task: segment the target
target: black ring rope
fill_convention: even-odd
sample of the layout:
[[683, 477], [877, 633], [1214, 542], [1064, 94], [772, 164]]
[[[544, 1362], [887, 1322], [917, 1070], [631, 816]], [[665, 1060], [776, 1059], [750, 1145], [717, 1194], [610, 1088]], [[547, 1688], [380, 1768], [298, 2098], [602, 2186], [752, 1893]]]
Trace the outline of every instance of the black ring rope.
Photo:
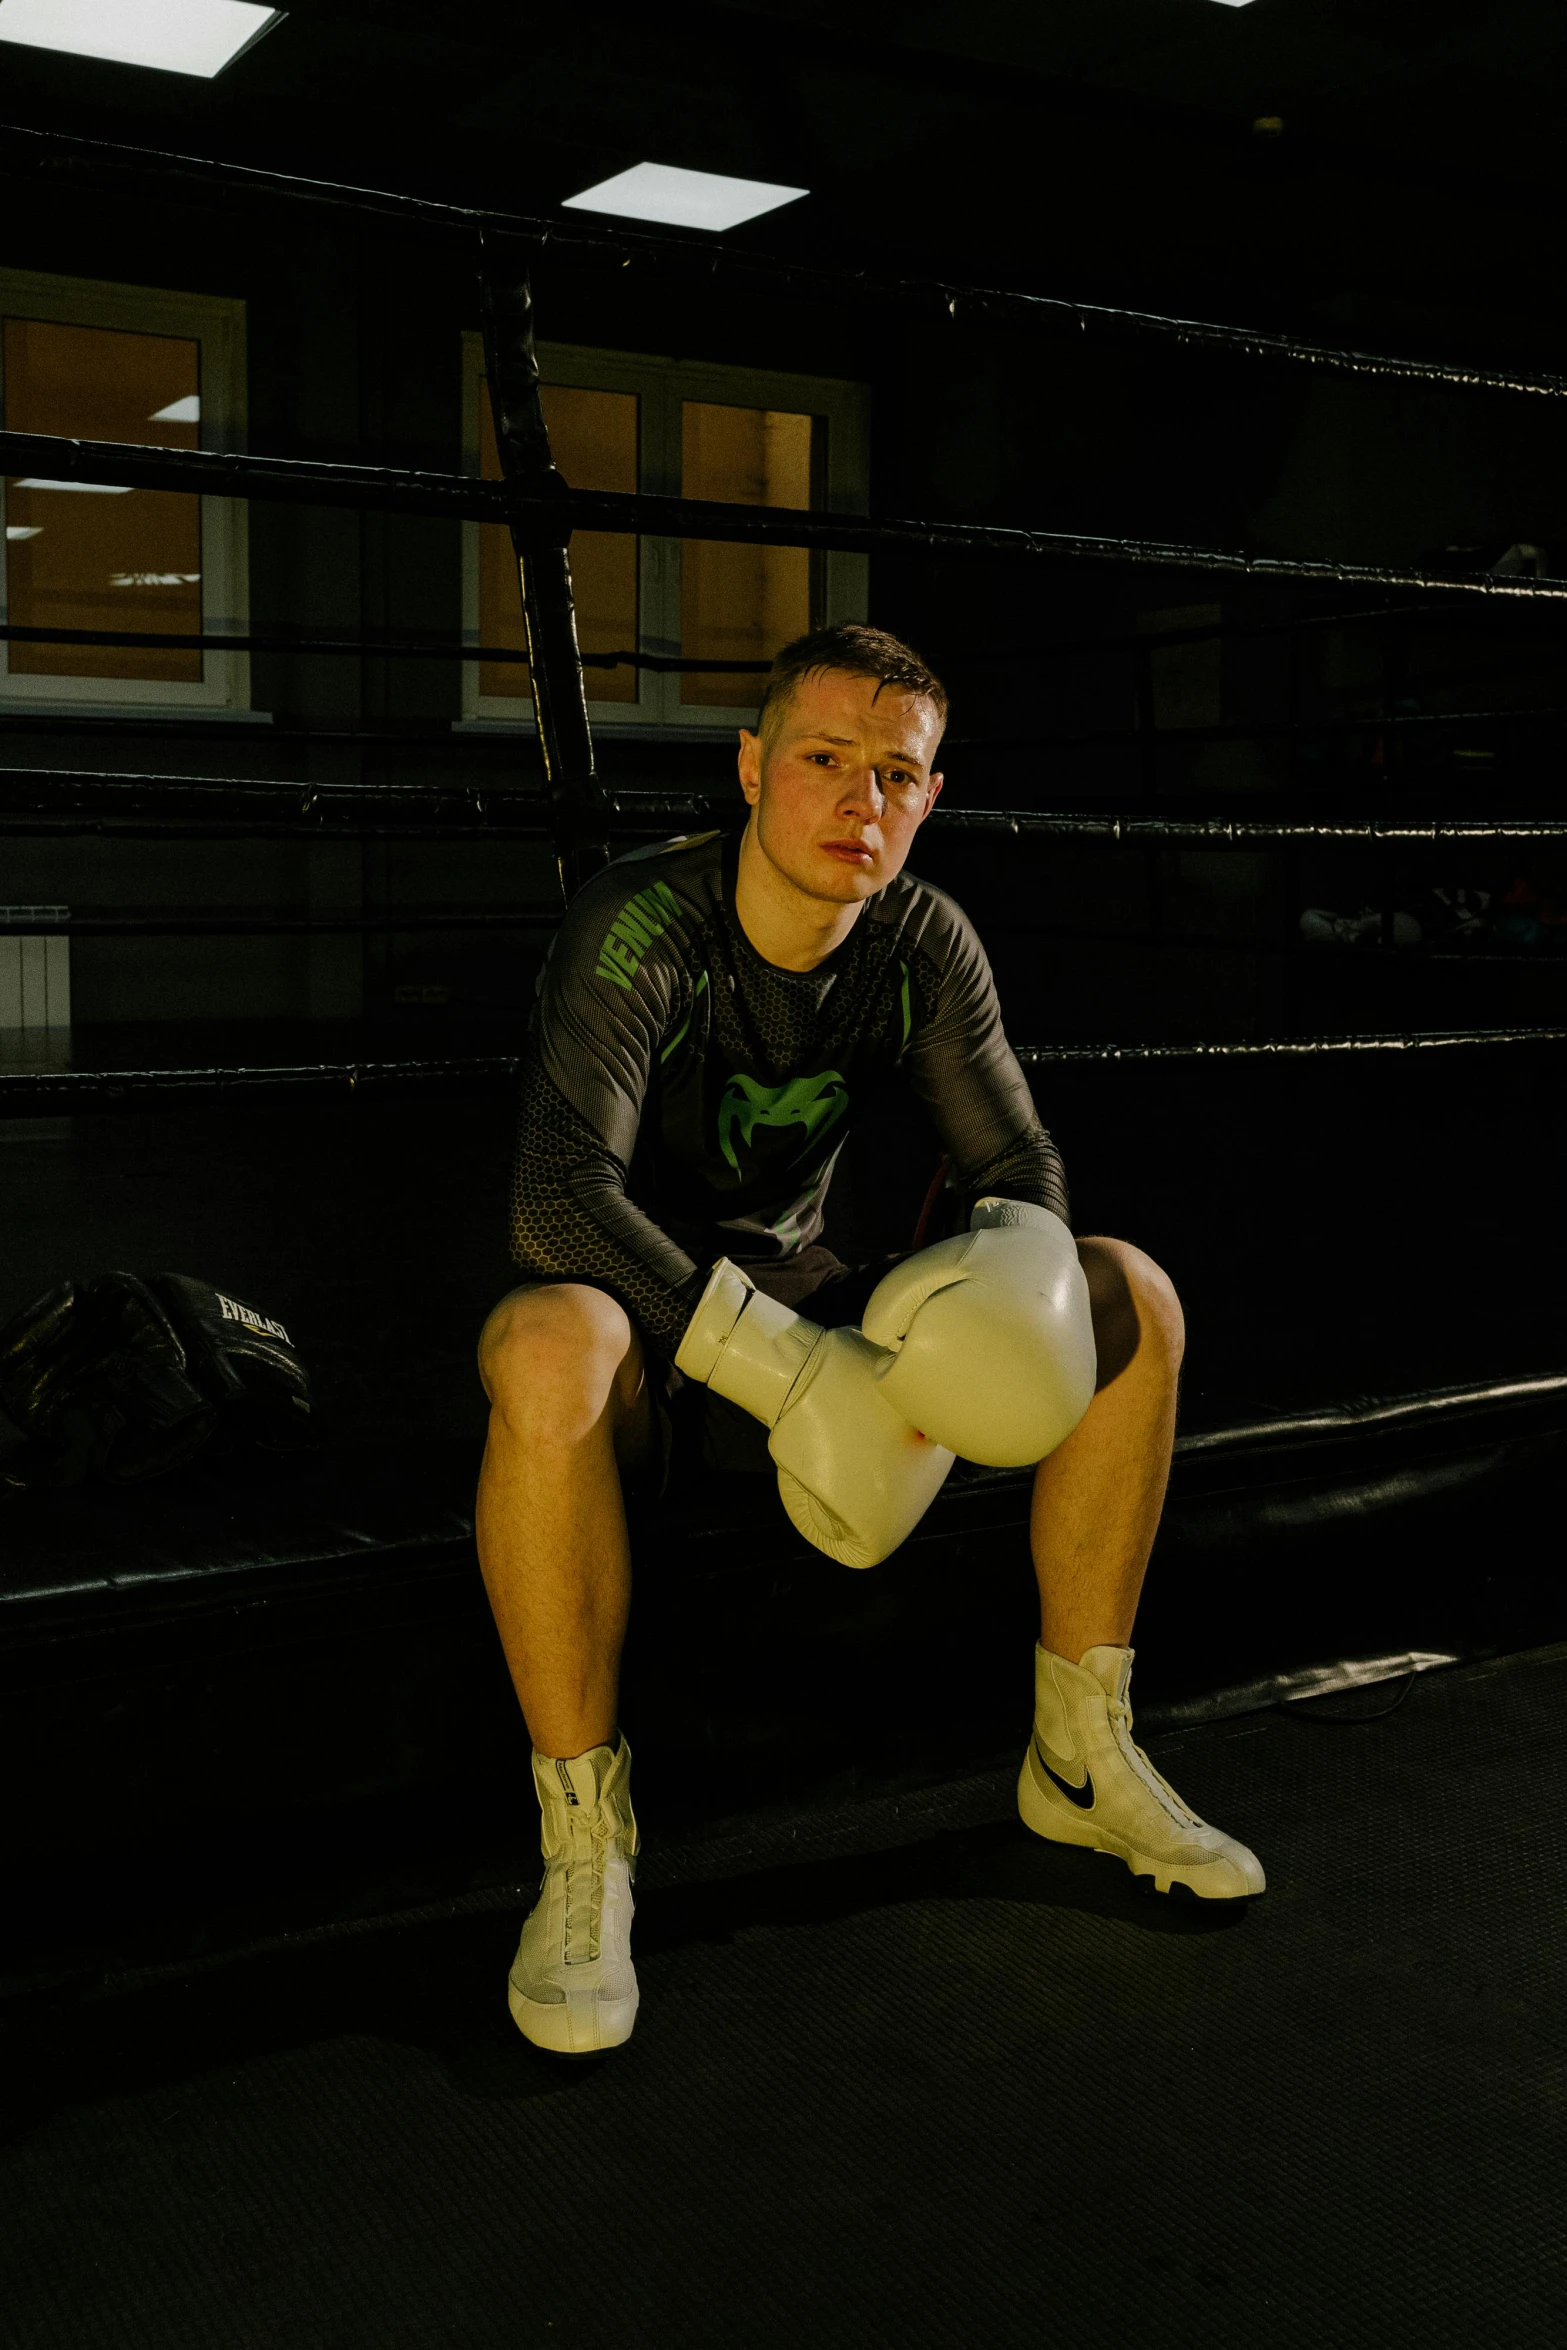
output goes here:
[[979, 831], [986, 834], [1135, 847], [1196, 846], [1209, 848], [1317, 845], [1346, 848], [1381, 845], [1443, 845], [1567, 840], [1567, 819], [1542, 818], [1500, 819], [1397, 818], [1336, 820], [1211, 817], [1158, 817], [1139, 814], [1058, 813], [937, 808], [928, 821], [942, 829]]
[[1020, 1046], [1013, 1048], [1023, 1067], [1065, 1067], [1135, 1063], [1221, 1061], [1282, 1062], [1375, 1054], [1403, 1054], [1477, 1047], [1506, 1047], [1524, 1044], [1567, 1042], [1567, 1029], [1532, 1026], [1479, 1030], [1294, 1038], [1278, 1038], [1163, 1044], [1116, 1044], [1101, 1046]]
[[[1112, 631], [1080, 638], [1054, 638], [1005, 647], [975, 646], [941, 652], [937, 666], [950, 670], [985, 665], [1022, 667], [1060, 658], [1081, 659], [1233, 639], [1249, 641], [1322, 629], [1419, 623], [1518, 621], [1514, 607], [1500, 613], [1484, 604], [1445, 601], [1419, 604], [1373, 604], [1301, 613], [1258, 623], [1229, 618], [1188, 626]], [[528, 656], [521, 649], [430, 645], [413, 639], [314, 639], [296, 635], [244, 636], [218, 633], [175, 637], [171, 632], [69, 631], [10, 624], [0, 627], [0, 640], [146, 646], [150, 649], [254, 650], [526, 663]], [[265, 713], [240, 713], [219, 722], [225, 735], [246, 724], [265, 727], [270, 737], [377, 743], [434, 739], [499, 739], [507, 724], [498, 720], [463, 737], [424, 729], [293, 723], [275, 724]], [[169, 719], [107, 711], [90, 719], [64, 711], [15, 713], [0, 709], [0, 730], [61, 729], [167, 733]], [[640, 666], [674, 671], [757, 673], [757, 662], [703, 660], [619, 650], [580, 655], [585, 667]], [[187, 737], [201, 723], [184, 712], [175, 723]]]
[[531, 742], [531, 728], [516, 720], [487, 720], [458, 728], [450, 719], [304, 720], [254, 709], [207, 713], [190, 709], [146, 715], [113, 708], [97, 711], [90, 705], [20, 708], [0, 703], [0, 735], [38, 735], [63, 739], [81, 736], [106, 736], [122, 742], [152, 738], [166, 745], [171, 737], [181, 743], [242, 742], [252, 749], [259, 744], [319, 745], [331, 749], [360, 748], [375, 752], [449, 750], [462, 757], [477, 748], [505, 752], [511, 761]]
[[[400, 811], [423, 837], [462, 836], [482, 828], [507, 838], [547, 838], [546, 808], [540, 791], [514, 786], [447, 786], [418, 783], [330, 784], [289, 780], [0, 767], [0, 828], [16, 831], [57, 803], [78, 822], [97, 820], [90, 800], [164, 801], [174, 808], [232, 805], [227, 836], [244, 836], [256, 820], [246, 801], [291, 809], [290, 832], [326, 830], [325, 820], [336, 816], [335, 835], [356, 838], [368, 823], [378, 837], [398, 837]], [[1463, 818], [1405, 816], [1335, 819], [1281, 817], [1159, 816], [1136, 812], [1010, 810], [938, 805], [927, 822], [938, 832], [1128, 847], [1441, 846], [1567, 840], [1567, 817]], [[626, 826], [656, 829], [667, 823], [701, 822], [739, 812], [734, 796], [629, 788], [605, 793], [607, 812]], [[32, 803], [19, 811], [5, 805], [12, 796]], [[156, 821], [144, 805], [136, 813]]]
[[[456, 1090], [488, 1090], [511, 1083], [522, 1066], [519, 1054], [477, 1054], [425, 1059], [373, 1060], [312, 1064], [103, 1069], [35, 1068], [0, 1072], [0, 1116], [22, 1117], [105, 1109], [177, 1106], [206, 1107], [238, 1098], [255, 1099], [282, 1094], [306, 1098], [420, 1094]], [[1158, 1045], [1024, 1046], [1016, 1049], [1023, 1066], [1073, 1068], [1163, 1063], [1326, 1060], [1337, 1057], [1564, 1043], [1567, 1028], [1508, 1028], [1504, 1029]]]
[[[1407, 1427], [1429, 1425], [1482, 1404], [1567, 1400], [1567, 1373], [1553, 1372], [1426, 1391], [1416, 1396], [1363, 1396], [1311, 1410], [1287, 1413], [1247, 1424], [1248, 1439], [1256, 1446], [1298, 1444], [1326, 1435], [1372, 1436]], [[1230, 1439], [1221, 1431], [1199, 1431], [1178, 1437], [1177, 1449], [1187, 1458], [1226, 1448]]]
[[58, 936], [115, 937], [321, 935], [365, 933], [554, 930], [560, 917], [554, 906], [502, 909], [379, 908], [326, 911], [257, 913], [242, 909], [139, 909], [133, 912], [73, 911], [62, 908], [26, 909], [0, 907], [0, 936]]
[[640, 493], [531, 489], [519, 480], [496, 482], [435, 472], [164, 448], [0, 431], [0, 472], [76, 481], [507, 524], [559, 540], [578, 529], [746, 544], [962, 559], [1111, 563], [1257, 580], [1418, 590], [1456, 599], [1554, 603], [1567, 601], [1567, 581], [1485, 573], [1446, 573], [1399, 565], [1354, 565], [1139, 539], [1042, 531], [1016, 526], [860, 518], [799, 509], [761, 508]]
[[[1065, 730], [1033, 730], [1022, 736], [947, 736], [944, 750], [995, 750], [1146, 741], [1150, 733], [1167, 742], [1243, 741], [1345, 733], [1419, 730], [1433, 727], [1561, 723], [1567, 716], [1563, 707], [1521, 707], [1512, 709], [1451, 712], [1401, 712], [1192, 727], [1148, 728], [1136, 724]], [[317, 655], [528, 665], [530, 654], [516, 647], [478, 647], [371, 638], [315, 639], [301, 636], [83, 629], [0, 623], [0, 641], [87, 647]], [[607, 670], [624, 666], [661, 673], [761, 674], [767, 665], [755, 661], [648, 654], [621, 649], [579, 655], [582, 667]]]
[[[116, 630], [45, 627], [28, 624], [0, 624], [0, 642], [225, 653], [252, 652], [370, 658], [427, 659], [468, 663], [528, 665], [528, 651], [513, 647], [476, 647], [405, 639], [315, 638], [297, 635]], [[605, 669], [627, 666], [663, 673], [714, 672], [756, 675], [766, 671], [766, 660], [704, 659], [616, 650], [605, 653], [578, 653], [583, 667]]]
[[1308, 365], [1321, 372], [1556, 399], [1567, 397], [1567, 377], [1523, 371], [1499, 370], [1312, 344], [1287, 335], [1217, 322], [1190, 320], [1036, 294], [852, 268], [836, 269], [689, 239], [463, 206], [397, 192], [367, 189], [205, 158], [0, 124], [0, 161], [8, 150], [29, 175], [42, 167], [99, 177], [199, 181], [275, 203], [296, 202], [469, 237], [477, 230], [502, 230], [533, 246], [535, 258], [548, 251], [629, 267], [639, 266], [748, 281], [757, 289], [916, 308], [936, 316], [973, 318], [1078, 334], [1168, 340], [1182, 349]]
[[1384, 714], [1305, 717], [1289, 720], [1164, 727], [1133, 724], [1062, 730], [1039, 729], [1016, 735], [946, 736], [941, 751], [1012, 752], [1033, 747], [1066, 748], [1118, 745], [1147, 747], [1151, 739], [1163, 747], [1221, 742], [1314, 740], [1341, 735], [1417, 733], [1445, 727], [1467, 728], [1530, 725], [1543, 728], [1567, 722], [1567, 708], [1537, 705], [1498, 710], [1456, 711], [1397, 711]]

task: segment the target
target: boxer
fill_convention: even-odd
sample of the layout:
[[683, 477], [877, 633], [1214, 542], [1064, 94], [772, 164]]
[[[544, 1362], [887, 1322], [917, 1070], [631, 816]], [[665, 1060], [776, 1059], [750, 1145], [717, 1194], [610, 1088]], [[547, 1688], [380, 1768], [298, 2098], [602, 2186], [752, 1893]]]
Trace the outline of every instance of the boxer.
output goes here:
[[[909, 851], [943, 784], [935, 763], [948, 709], [941, 682], [896, 638], [853, 624], [799, 639], [774, 660], [756, 728], [739, 736], [745, 831], [695, 835], [619, 859], [578, 894], [552, 944], [526, 1045], [511, 1203], [511, 1255], [523, 1278], [486, 1321], [479, 1366], [492, 1409], [476, 1519], [485, 1583], [533, 1745], [545, 1874], [509, 1979], [510, 2012], [527, 2038], [563, 2054], [606, 2050], [630, 2036], [638, 2003], [630, 1940], [637, 1831], [616, 1690], [630, 1595], [626, 1486], [739, 1465], [770, 1468], [793, 1524], [845, 1567], [873, 1567], [913, 1530], [957, 1457], [1035, 1467], [1030, 1537], [1041, 1596], [1034, 1730], [1018, 1782], [1020, 1816], [1038, 1835], [1111, 1853], [1159, 1890], [1230, 1900], [1262, 1892], [1264, 1871], [1247, 1848], [1195, 1817], [1132, 1740], [1129, 1635], [1168, 1480], [1183, 1332], [1179, 1302], [1161, 1269], [1127, 1242], [1072, 1235], [1064, 1169], [1005, 1036], [990, 970], [971, 925], [949, 897], [904, 871]], [[916, 1253], [845, 1267], [819, 1240], [833, 1164], [871, 1084], [895, 1067], [932, 1116], [968, 1228]]]

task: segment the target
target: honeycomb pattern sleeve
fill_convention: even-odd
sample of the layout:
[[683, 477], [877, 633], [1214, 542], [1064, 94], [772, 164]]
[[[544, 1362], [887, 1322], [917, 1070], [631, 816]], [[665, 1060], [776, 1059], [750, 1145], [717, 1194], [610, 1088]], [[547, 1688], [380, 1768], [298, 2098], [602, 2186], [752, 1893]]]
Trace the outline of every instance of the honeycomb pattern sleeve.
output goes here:
[[683, 877], [675, 861], [650, 862], [645, 853], [620, 860], [578, 894], [556, 935], [542, 974], [524, 1055], [509, 1210], [509, 1250], [518, 1271], [536, 1278], [577, 1280], [604, 1288], [623, 1305], [655, 1348], [672, 1357], [699, 1296], [705, 1274], [626, 1192], [661, 1039], [676, 1007], [689, 992], [687, 931], [694, 911], [673, 883]]
[[985, 1168], [962, 1176], [966, 1219], [977, 1199], [989, 1195], [1029, 1202], [1051, 1209], [1071, 1228], [1071, 1210], [1064, 1165], [1054, 1139], [1036, 1118], [1030, 1128]]
[[942, 894], [933, 892], [941, 918], [935, 937], [928, 933], [918, 952], [928, 975], [921, 993], [930, 1009], [917, 1022], [903, 1062], [913, 1089], [932, 1115], [965, 1201], [965, 1218], [974, 1201], [989, 1193], [1042, 1205], [1070, 1224], [1070, 1201], [1060, 1152], [1039, 1119], [1030, 1088], [1005, 1035], [992, 973], [980, 941], [960, 909]]
[[660, 1353], [672, 1359], [698, 1300], [707, 1274], [626, 1195], [627, 1169], [551, 1079], [532, 1036], [524, 1060], [509, 1205], [509, 1245], [513, 1263], [526, 1277], [583, 1281], [613, 1294]]

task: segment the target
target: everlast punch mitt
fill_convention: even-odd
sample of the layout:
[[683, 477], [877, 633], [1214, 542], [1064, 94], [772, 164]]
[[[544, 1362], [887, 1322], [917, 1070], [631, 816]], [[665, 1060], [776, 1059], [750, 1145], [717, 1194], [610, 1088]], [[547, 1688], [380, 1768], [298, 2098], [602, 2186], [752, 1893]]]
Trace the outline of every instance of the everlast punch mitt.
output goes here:
[[208, 1448], [246, 1443], [289, 1450], [311, 1442], [309, 1379], [282, 1324], [205, 1283], [179, 1274], [140, 1277], [115, 1271], [82, 1284], [66, 1282], [25, 1309], [0, 1331], [0, 1407], [26, 1442], [3, 1455], [6, 1481], [31, 1487], [67, 1487], [98, 1478], [117, 1484], [143, 1481], [180, 1467]]
[[282, 1322], [200, 1280], [180, 1274], [162, 1273], [152, 1276], [151, 1287], [162, 1302], [184, 1348], [188, 1368], [204, 1395], [217, 1403], [221, 1412], [220, 1438], [270, 1451], [300, 1451], [313, 1442], [310, 1378]]

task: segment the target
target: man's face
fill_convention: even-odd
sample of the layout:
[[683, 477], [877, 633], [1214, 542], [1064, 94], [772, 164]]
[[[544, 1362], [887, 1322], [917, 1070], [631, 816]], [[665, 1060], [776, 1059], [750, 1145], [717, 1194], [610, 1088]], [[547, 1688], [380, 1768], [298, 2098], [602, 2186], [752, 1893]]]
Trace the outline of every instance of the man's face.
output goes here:
[[936, 708], [927, 698], [840, 671], [823, 671], [800, 682], [766, 741], [742, 729], [739, 768], [741, 785], [753, 811], [758, 844], [771, 864], [807, 896], [845, 904], [864, 900], [886, 885], [902, 868], [917, 830], [941, 790], [942, 776], [931, 771], [942, 730]]

